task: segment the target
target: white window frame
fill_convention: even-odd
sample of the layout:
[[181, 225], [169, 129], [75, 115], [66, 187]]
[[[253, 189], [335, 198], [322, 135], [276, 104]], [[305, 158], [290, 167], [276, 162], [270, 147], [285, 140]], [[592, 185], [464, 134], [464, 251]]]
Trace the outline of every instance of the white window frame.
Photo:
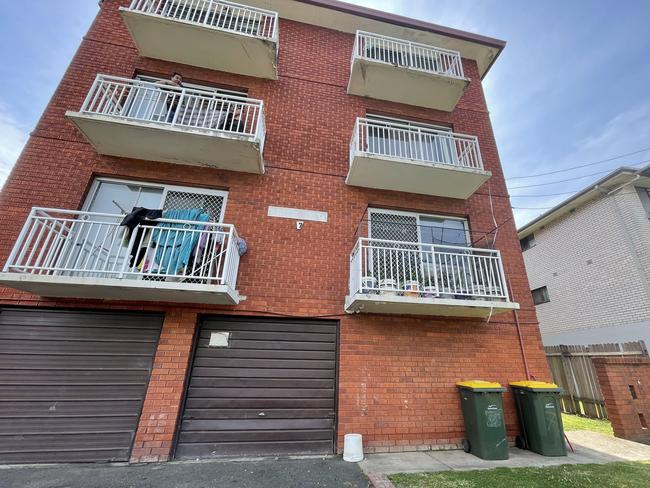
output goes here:
[[202, 188], [198, 187], [182, 186], [159, 183], [154, 183], [145, 181], [124, 179], [105, 177], [95, 177], [82, 207], [82, 211], [88, 211], [92, 202], [94, 199], [101, 183], [105, 182], [132, 185], [137, 185], [152, 188], [159, 188], [163, 190], [161, 196], [160, 205], [161, 209], [170, 191], [175, 191], [193, 193], [204, 195], [211, 195], [223, 197], [223, 203], [221, 209], [221, 214], [219, 217], [219, 222], [223, 222], [227, 203], [228, 191]]
[[368, 221], [368, 238], [371, 238], [372, 215], [375, 214], [402, 215], [416, 218], [417, 224], [418, 243], [422, 243], [422, 237], [421, 228], [423, 224], [420, 223], [422, 217], [429, 218], [440, 218], [450, 220], [455, 220], [463, 222], [466, 236], [466, 246], [471, 248], [471, 239], [470, 235], [469, 222], [467, 218], [438, 214], [430, 214], [421, 212], [403, 211], [375, 208], [369, 208], [368, 211], [369, 216]]
[[374, 120], [379, 122], [396, 123], [409, 126], [435, 130], [449, 132], [453, 132], [452, 128], [447, 126], [432, 124], [434, 123], [427, 123], [408, 119], [391, 116], [376, 114], [371, 112], [367, 112], [365, 118], [370, 120]]

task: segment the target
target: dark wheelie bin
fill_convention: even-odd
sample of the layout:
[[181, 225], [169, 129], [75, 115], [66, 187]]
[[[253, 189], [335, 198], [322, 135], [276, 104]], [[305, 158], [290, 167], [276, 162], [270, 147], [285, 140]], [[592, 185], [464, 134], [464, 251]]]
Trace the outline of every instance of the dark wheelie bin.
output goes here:
[[506, 433], [501, 394], [507, 390], [498, 383], [483, 381], [465, 381], [457, 383], [460, 393], [462, 409], [467, 437], [464, 443], [464, 450], [486, 460], [503, 460], [508, 459], [508, 445]]
[[545, 456], [566, 456], [567, 454], [559, 401], [561, 389], [556, 384], [537, 381], [518, 381], [510, 384], [514, 395], [523, 436], [517, 438], [516, 446], [533, 451]]

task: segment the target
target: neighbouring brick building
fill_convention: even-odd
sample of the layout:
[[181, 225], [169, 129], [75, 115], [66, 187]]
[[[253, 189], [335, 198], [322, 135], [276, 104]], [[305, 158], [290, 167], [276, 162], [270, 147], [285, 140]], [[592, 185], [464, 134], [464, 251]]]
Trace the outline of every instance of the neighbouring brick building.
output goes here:
[[[1, 462], [130, 460], [135, 462], [245, 454], [328, 453], [341, 449], [344, 433], [362, 433], [367, 452], [454, 448], [463, 440], [464, 429], [455, 382], [463, 379], [514, 380], [549, 377], [518, 239], [480, 81], [505, 45], [502, 41], [329, 0], [247, 0], [248, 6], [184, 0], [105, 0], [6, 184], [0, 199], [2, 275], [0, 326], [0, 414]], [[505, 412], [511, 441], [518, 430], [512, 397], [506, 393]], [[183, 75], [182, 87], [159, 84], [176, 72]], [[131, 213], [134, 207], [163, 210], [145, 215]]]

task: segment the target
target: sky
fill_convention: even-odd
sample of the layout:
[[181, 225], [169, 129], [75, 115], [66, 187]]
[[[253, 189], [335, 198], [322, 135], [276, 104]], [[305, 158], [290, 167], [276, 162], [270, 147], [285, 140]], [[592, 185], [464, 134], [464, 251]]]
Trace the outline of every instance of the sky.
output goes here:
[[[646, 0], [414, 0], [348, 0], [353, 3], [506, 40], [508, 45], [484, 80], [484, 88], [501, 159], [519, 226], [620, 166], [650, 164], [650, 40], [647, 21], [650, 17], [650, 3]], [[24, 0], [20, 2], [7, 2], [0, 17], [0, 128], [0, 185], [4, 181], [55, 89], [98, 9], [97, 0]], [[608, 159], [612, 160], [569, 171], [565, 169]], [[542, 176], [529, 176], [560, 171]]]

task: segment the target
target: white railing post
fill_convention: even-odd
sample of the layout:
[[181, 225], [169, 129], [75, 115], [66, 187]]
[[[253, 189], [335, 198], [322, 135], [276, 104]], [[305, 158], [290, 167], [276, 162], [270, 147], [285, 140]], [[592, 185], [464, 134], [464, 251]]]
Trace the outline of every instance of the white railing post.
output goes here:
[[16, 265], [14, 261], [21, 247], [22, 247], [29, 228], [33, 225], [33, 219], [35, 214], [38, 209], [37, 207], [33, 207], [30, 211], [26, 220], [14, 244], [3, 269], [3, 272], [7, 272], [9, 268]]
[[231, 273], [233, 265], [232, 258], [233, 246], [239, 245], [235, 241], [234, 232], [234, 228], [230, 227], [228, 235], [228, 244], [226, 248], [225, 264], [223, 270], [223, 274], [221, 282], [224, 285], [231, 285], [228, 283], [230, 276], [226, 276]]
[[501, 256], [501, 252], [498, 250], [496, 250], [496, 254], [498, 262], [500, 275], [501, 291], [501, 295], [505, 296], [506, 300], [510, 302], [510, 296], [506, 281], [505, 274], [502, 257]]
[[97, 74], [82, 104], [80, 111], [84, 112], [88, 111], [88, 106], [92, 97], [99, 88], [98, 88], [101, 82], [102, 78], [102, 74]]

